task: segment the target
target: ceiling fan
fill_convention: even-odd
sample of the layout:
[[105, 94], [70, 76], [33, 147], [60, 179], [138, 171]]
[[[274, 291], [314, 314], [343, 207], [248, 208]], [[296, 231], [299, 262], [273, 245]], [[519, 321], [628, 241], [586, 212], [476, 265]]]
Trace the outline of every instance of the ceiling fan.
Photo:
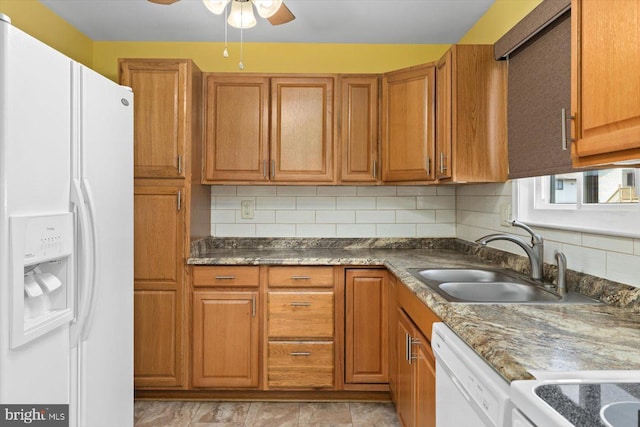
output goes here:
[[[295, 17], [282, 0], [203, 0], [204, 3], [208, 10], [215, 14], [222, 14], [225, 10], [227, 5], [231, 2], [231, 12], [229, 16], [229, 25], [239, 28], [249, 28], [255, 26], [255, 20], [253, 16], [252, 4], [255, 8], [260, 16], [267, 19], [273, 25], [280, 25], [292, 21]], [[168, 5], [181, 0], [147, 0], [153, 3]], [[250, 19], [243, 20], [235, 18], [240, 15], [241, 10], [244, 14], [250, 12]]]

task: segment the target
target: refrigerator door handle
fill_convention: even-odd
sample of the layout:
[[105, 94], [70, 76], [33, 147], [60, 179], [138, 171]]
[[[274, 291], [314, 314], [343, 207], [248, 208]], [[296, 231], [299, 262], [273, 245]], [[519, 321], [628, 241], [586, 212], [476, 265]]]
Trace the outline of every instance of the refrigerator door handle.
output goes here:
[[89, 335], [94, 314], [98, 292], [98, 235], [96, 223], [95, 206], [94, 199], [92, 195], [89, 179], [83, 178], [81, 187], [88, 207], [91, 235], [91, 248], [90, 259], [91, 271], [90, 280], [88, 288], [88, 304], [86, 307], [85, 319], [81, 327], [80, 334], [80, 341], [86, 341]]
[[[79, 179], [73, 179], [71, 189], [71, 199], [76, 209], [79, 234], [82, 241], [83, 252], [76, 250], [77, 256], [77, 264], [82, 270], [82, 275], [78, 275], [75, 281], [75, 287], [76, 293], [80, 293], [80, 284], [87, 284], [90, 280], [90, 270], [88, 267], [88, 254], [90, 243], [86, 205], [84, 196], [81, 189], [81, 185]], [[75, 305], [75, 313], [73, 322], [70, 328], [70, 347], [77, 347], [84, 318], [84, 309], [89, 303], [89, 296], [87, 292], [82, 292], [81, 298], [77, 299]]]

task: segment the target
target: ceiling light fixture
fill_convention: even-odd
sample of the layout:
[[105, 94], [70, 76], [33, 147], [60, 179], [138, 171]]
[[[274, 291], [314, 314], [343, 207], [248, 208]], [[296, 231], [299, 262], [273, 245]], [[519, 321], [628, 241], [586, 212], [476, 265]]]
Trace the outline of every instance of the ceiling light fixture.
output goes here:
[[256, 20], [253, 11], [254, 5], [260, 17], [267, 19], [276, 14], [282, 5], [282, 0], [203, 0], [204, 3], [208, 10], [215, 14], [219, 15], [223, 13], [229, 3], [232, 3], [231, 7], [231, 11], [227, 20], [228, 24], [236, 28], [244, 29], [251, 28], [256, 25]]
[[[283, 3], [283, 0], [203, 0], [204, 4], [209, 11], [217, 15], [221, 15], [228, 9], [227, 7], [231, 2], [231, 9], [225, 19], [230, 26], [241, 29], [240, 52], [240, 56], [239, 69], [244, 69], [242, 56], [243, 48], [243, 29], [253, 28], [257, 23], [253, 10], [254, 6], [260, 17], [267, 19], [274, 25], [278, 25], [293, 20], [295, 17]], [[225, 27], [225, 47], [223, 53], [223, 57], [228, 57], [227, 42], [227, 32]]]

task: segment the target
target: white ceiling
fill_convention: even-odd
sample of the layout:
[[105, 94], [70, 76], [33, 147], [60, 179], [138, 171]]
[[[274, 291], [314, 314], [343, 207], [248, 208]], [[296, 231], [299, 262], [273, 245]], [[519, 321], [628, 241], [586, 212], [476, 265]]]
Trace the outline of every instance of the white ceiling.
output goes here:
[[[254, 28], [245, 30], [243, 36], [245, 42], [349, 43], [442, 44], [456, 43], [488, 9], [495, 0], [284, 0], [296, 18], [293, 22], [274, 27], [267, 21], [256, 15], [258, 23]], [[224, 17], [212, 14], [205, 7], [201, 0], [183, 0], [168, 6], [154, 4], [144, 0], [39, 0], [45, 5], [93, 40], [98, 41], [224, 41]], [[228, 26], [229, 41], [239, 41], [240, 30]]]

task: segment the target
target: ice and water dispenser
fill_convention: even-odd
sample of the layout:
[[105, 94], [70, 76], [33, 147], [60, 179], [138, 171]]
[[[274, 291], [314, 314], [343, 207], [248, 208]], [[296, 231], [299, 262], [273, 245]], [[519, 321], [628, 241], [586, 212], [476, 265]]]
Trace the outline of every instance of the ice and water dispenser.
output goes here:
[[10, 342], [11, 348], [15, 348], [71, 321], [74, 315], [74, 272], [73, 263], [74, 233], [74, 221], [72, 212], [41, 216], [10, 216], [11, 262], [11, 333]]

